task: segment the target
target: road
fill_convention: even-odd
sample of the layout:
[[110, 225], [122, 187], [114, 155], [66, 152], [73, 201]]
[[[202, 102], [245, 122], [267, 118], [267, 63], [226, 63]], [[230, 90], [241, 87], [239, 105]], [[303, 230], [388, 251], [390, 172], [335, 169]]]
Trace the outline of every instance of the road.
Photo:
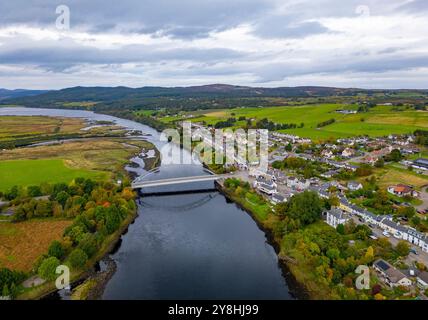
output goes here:
[[[412, 246], [411, 244], [411, 248], [412, 248], [419, 254], [415, 255], [414, 253], [409, 253], [408, 257], [406, 258], [405, 263], [409, 265], [409, 266], [413, 265], [413, 262], [416, 261], [420, 262], [428, 266], [428, 253], [423, 252], [420, 248], [414, 245]], [[385, 237], [383, 234], [383, 230], [376, 226], [372, 227], [369, 226], [373, 233], [373, 235], [379, 238]], [[396, 246], [400, 240], [390, 235], [391, 236], [387, 238], [393, 246]], [[357, 216], [353, 215], [352, 217], [353, 221], [357, 224], [365, 224], [360, 221], [359, 220]]]

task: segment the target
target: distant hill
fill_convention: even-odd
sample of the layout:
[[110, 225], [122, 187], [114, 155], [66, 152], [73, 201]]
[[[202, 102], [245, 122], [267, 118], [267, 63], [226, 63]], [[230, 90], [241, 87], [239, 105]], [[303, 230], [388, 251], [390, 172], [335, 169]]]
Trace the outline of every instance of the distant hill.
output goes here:
[[365, 95], [372, 96], [381, 94], [387, 96], [411, 91], [424, 96], [428, 94], [428, 90], [370, 90], [354, 88], [342, 88], [309, 86], [268, 88], [258, 87], [236, 86], [224, 84], [213, 84], [209, 85], [184, 87], [143, 87], [139, 88], [119, 87], [75, 87], [45, 92], [15, 90], [15, 96], [11, 91], [8, 98], [4, 98], [0, 103], [18, 104], [30, 107], [48, 107], [89, 108], [96, 110], [118, 109], [127, 108], [131, 109], [164, 107], [169, 108], [193, 108], [198, 107], [202, 108], [225, 107], [235, 105], [248, 106], [269, 105], [271, 98], [312, 98], [335, 97], [355, 97], [359, 95]]
[[47, 90], [32, 90], [18, 89], [12, 90], [4, 89], [0, 88], [0, 100], [11, 99], [15, 98], [33, 96], [41, 94], [48, 92]]

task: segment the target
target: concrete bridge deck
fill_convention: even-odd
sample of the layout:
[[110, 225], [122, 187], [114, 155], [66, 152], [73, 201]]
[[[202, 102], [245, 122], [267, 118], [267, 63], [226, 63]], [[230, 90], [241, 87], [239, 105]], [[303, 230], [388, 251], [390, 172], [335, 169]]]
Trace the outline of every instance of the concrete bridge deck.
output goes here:
[[135, 182], [130, 186], [134, 189], [140, 189], [150, 187], [164, 186], [171, 185], [177, 185], [181, 184], [197, 182], [214, 181], [222, 178], [226, 178], [228, 175], [205, 175], [201, 176], [192, 176], [188, 177], [170, 178], [147, 181]]

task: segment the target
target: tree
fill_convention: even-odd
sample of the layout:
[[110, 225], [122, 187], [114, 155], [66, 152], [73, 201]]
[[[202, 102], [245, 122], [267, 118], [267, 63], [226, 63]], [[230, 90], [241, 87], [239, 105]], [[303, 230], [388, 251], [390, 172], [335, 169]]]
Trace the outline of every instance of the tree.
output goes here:
[[385, 163], [383, 158], [379, 158], [375, 163], [375, 167], [379, 168], [383, 168]]
[[2, 296], [4, 297], [8, 297], [10, 296], [10, 292], [8, 287], [7, 284], [4, 284], [2, 291]]
[[97, 252], [98, 248], [96, 239], [93, 233], [86, 233], [83, 237], [79, 244], [79, 248], [83, 250], [89, 258], [91, 257]]
[[410, 250], [410, 248], [409, 244], [405, 241], [399, 241], [397, 244], [395, 249], [396, 251], [400, 256], [405, 257], [409, 254]]
[[40, 277], [46, 280], [53, 281], [56, 277], [56, 270], [59, 265], [60, 265], [60, 261], [55, 257], [48, 257], [42, 262], [38, 270], [38, 273]]
[[54, 240], [51, 244], [48, 250], [48, 255], [60, 259], [64, 256], [65, 252], [64, 249], [59, 241], [55, 240]]
[[72, 267], [76, 268], [80, 268], [84, 267], [88, 259], [88, 257], [85, 252], [81, 249], [77, 248], [72, 251], [69, 256], [69, 260]]
[[344, 235], [345, 233], [345, 226], [343, 224], [339, 224], [336, 229], [339, 234]]
[[59, 203], [60, 203], [63, 208], [64, 208], [67, 201], [70, 196], [67, 192], [63, 191], [61, 191], [56, 195], [55, 200]]
[[385, 156], [385, 160], [388, 161], [393, 162], [397, 162], [401, 161], [403, 157], [400, 150], [399, 149], [395, 149], [391, 151], [391, 153]]
[[293, 219], [299, 220], [303, 225], [311, 224], [320, 219], [323, 208], [322, 206], [322, 202], [319, 197], [315, 192], [309, 191], [305, 191], [305, 192], [298, 194], [291, 198], [287, 204], [286, 215]]
[[28, 187], [27, 188], [27, 192], [28, 196], [33, 197], [37, 197], [42, 196], [42, 192], [40, 186], [30, 186]]
[[364, 261], [366, 264], [371, 263], [374, 259], [374, 250], [372, 246], [369, 246], [367, 249], [367, 250], [364, 257]]

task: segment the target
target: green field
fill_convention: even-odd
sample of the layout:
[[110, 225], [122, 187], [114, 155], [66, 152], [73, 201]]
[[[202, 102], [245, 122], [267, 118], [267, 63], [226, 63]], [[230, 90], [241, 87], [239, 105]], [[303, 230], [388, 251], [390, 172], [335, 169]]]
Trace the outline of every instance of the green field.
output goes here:
[[[219, 121], [225, 120], [230, 117], [238, 118], [243, 115], [248, 119], [258, 119], [267, 118], [276, 123], [294, 123], [298, 125], [303, 122], [305, 127], [285, 130], [281, 132], [288, 133], [310, 138], [316, 140], [322, 140], [330, 138], [335, 138], [348, 137], [360, 135], [379, 136], [384, 136], [392, 133], [397, 134], [403, 134], [412, 133], [417, 129], [428, 129], [428, 112], [411, 110], [397, 111], [389, 106], [379, 106], [372, 108], [369, 112], [347, 115], [340, 114], [334, 111], [340, 109], [357, 109], [357, 105], [327, 104], [321, 104], [319, 105], [291, 106], [260, 108], [241, 108], [218, 110], [207, 110], [203, 112], [190, 112], [184, 113], [179, 116], [159, 118], [162, 122], [169, 122], [185, 118], [190, 115], [197, 116], [190, 120], [194, 122], [203, 121], [208, 125], [213, 125]], [[337, 121], [330, 125], [318, 129], [316, 124], [333, 118]], [[244, 125], [246, 121], [238, 121], [235, 127]]]
[[66, 167], [63, 160], [57, 159], [41, 159], [39, 160], [22, 160], [0, 161], [0, 190], [4, 191], [9, 189], [15, 185], [21, 186], [38, 185], [44, 182], [52, 183], [63, 182], [68, 183], [76, 177], [80, 177], [96, 179], [105, 179], [108, 173], [94, 170], [73, 169]]

